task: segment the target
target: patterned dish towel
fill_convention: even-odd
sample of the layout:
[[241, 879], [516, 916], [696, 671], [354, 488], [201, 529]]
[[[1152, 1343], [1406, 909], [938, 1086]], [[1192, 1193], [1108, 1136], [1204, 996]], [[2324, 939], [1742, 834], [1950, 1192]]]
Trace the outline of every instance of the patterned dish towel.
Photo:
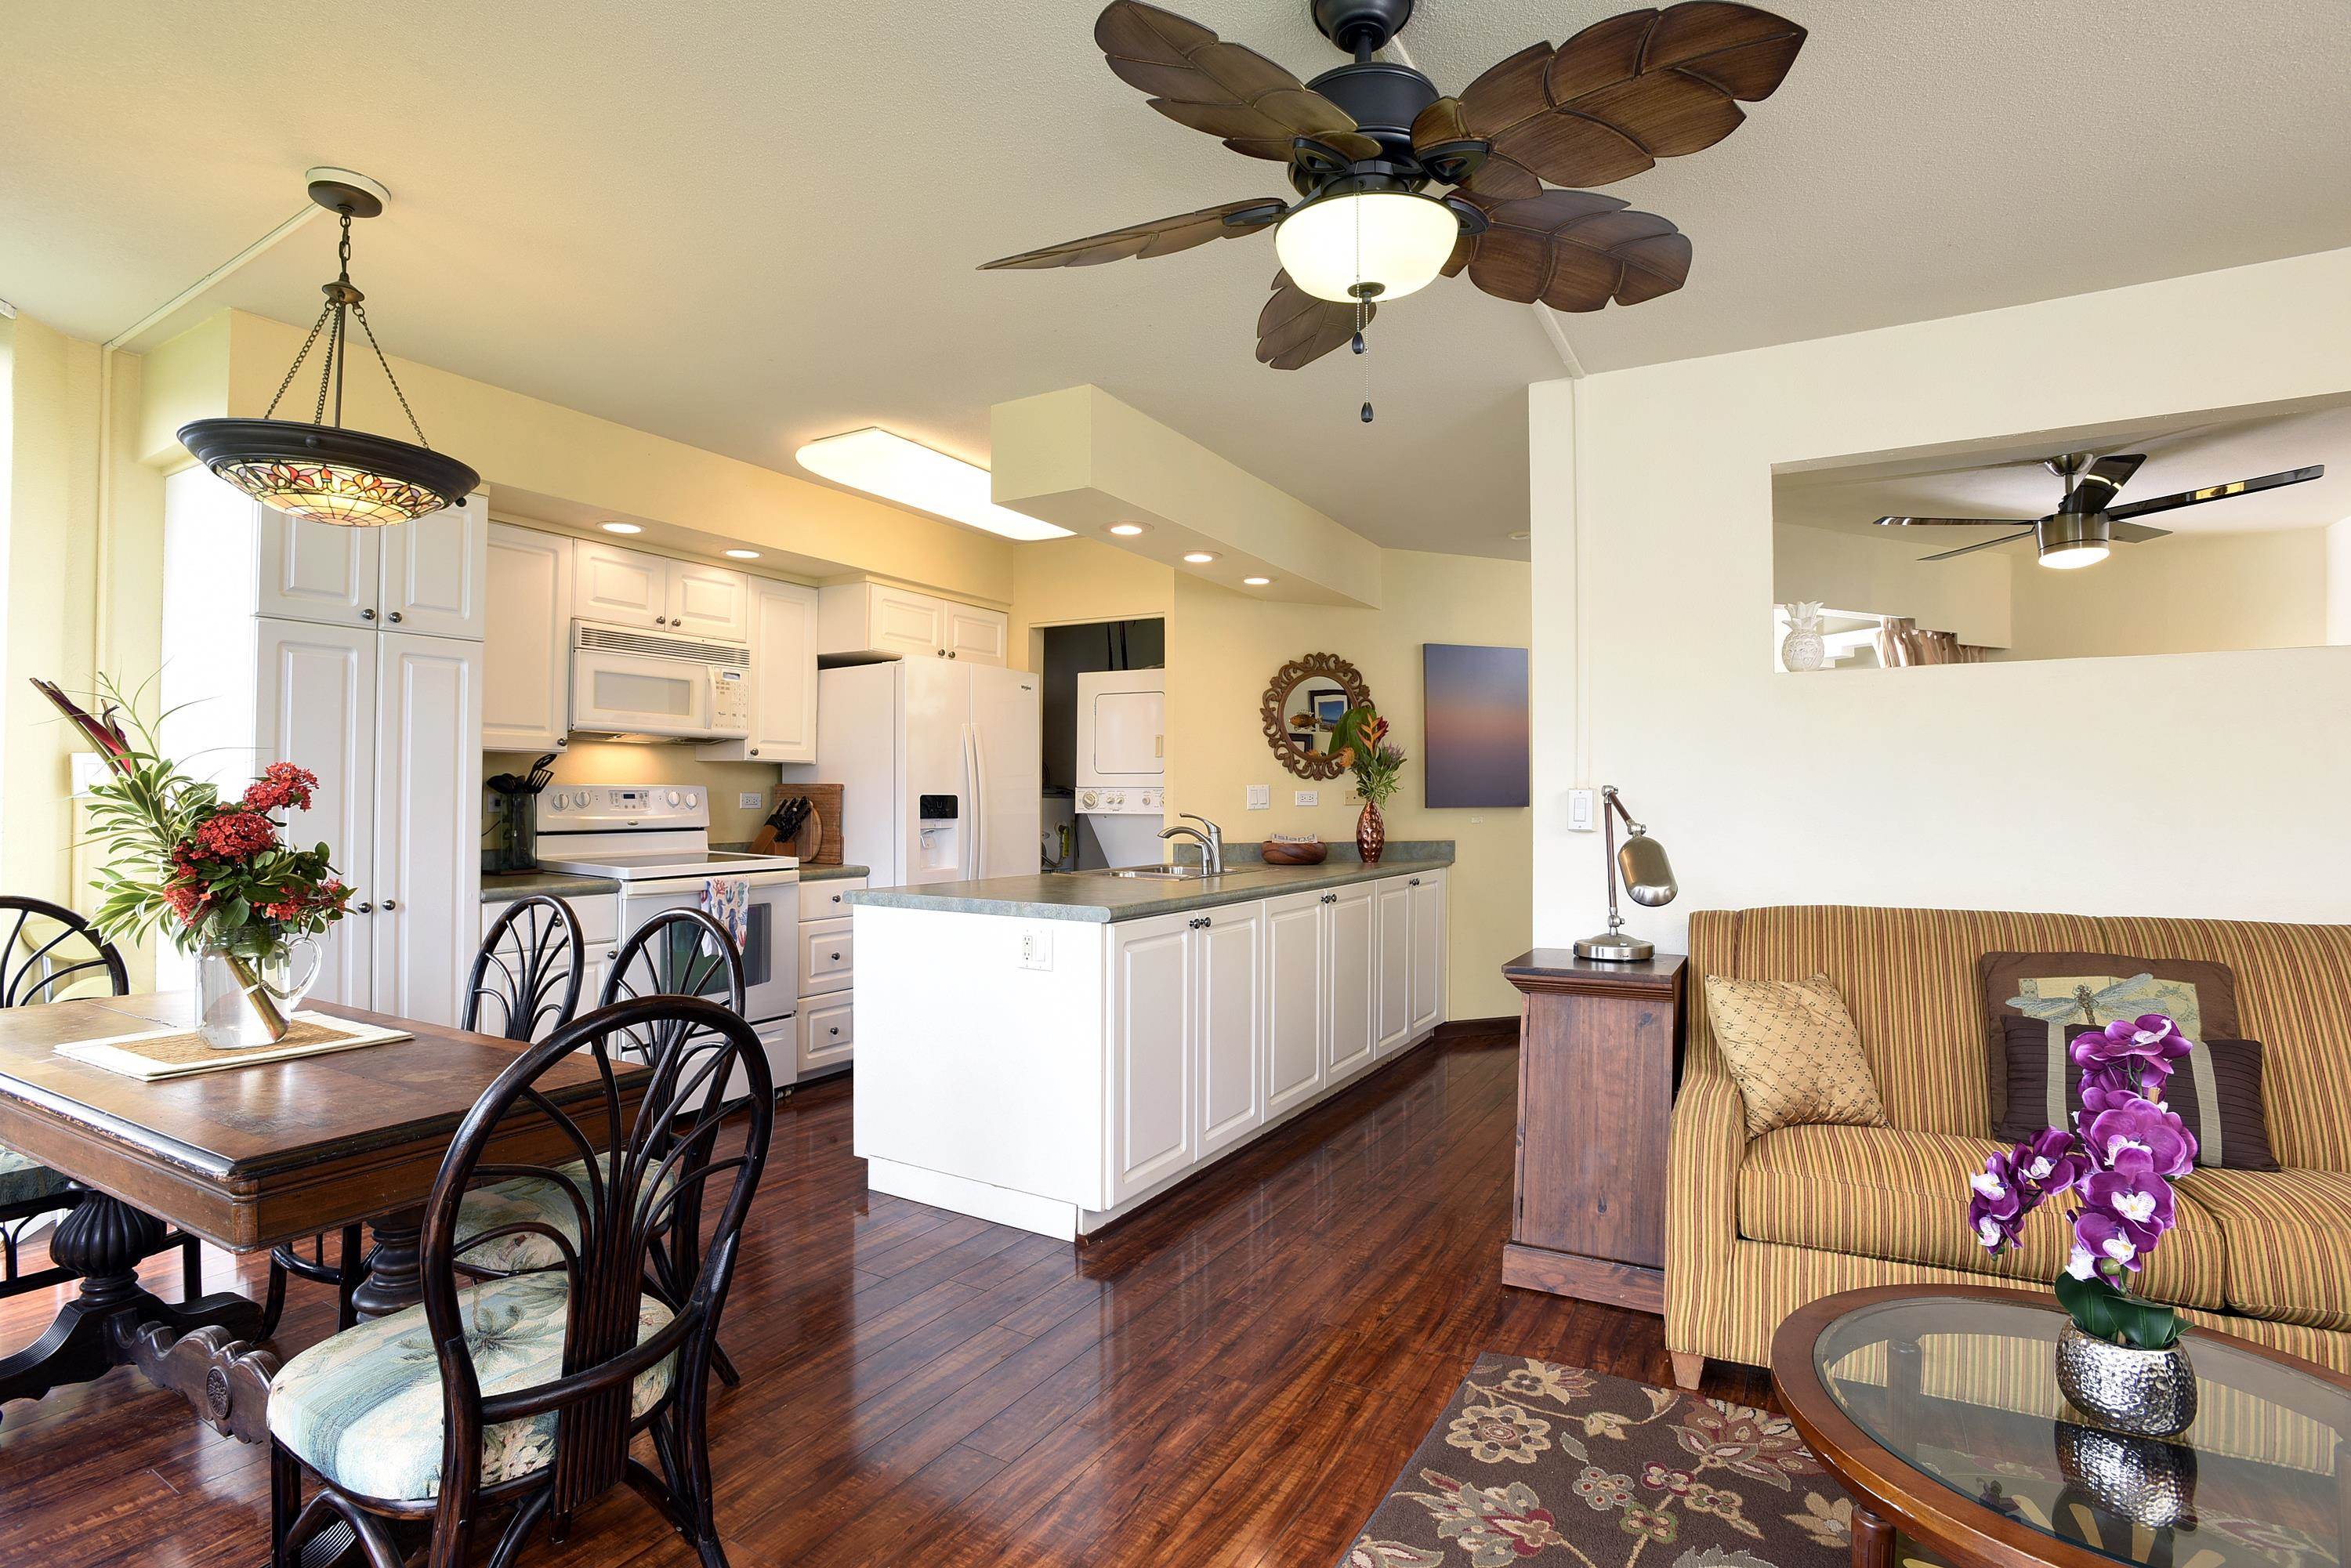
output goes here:
[[747, 880], [739, 878], [711, 878], [705, 881], [700, 899], [700, 907], [726, 930], [739, 952], [747, 941], [748, 914], [750, 885]]

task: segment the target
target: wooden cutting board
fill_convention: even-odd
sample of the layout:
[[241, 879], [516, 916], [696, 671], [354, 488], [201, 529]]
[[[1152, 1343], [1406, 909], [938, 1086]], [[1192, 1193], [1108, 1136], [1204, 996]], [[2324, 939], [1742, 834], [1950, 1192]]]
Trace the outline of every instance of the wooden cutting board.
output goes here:
[[799, 795], [810, 799], [814, 809], [813, 833], [805, 826], [793, 847], [774, 844], [771, 830], [763, 824], [754, 841], [755, 849], [764, 842], [769, 846], [760, 853], [777, 850], [796, 853], [801, 863], [809, 865], [838, 865], [843, 863], [842, 812], [843, 787], [836, 784], [790, 784], [780, 786], [770, 798], [775, 804]]

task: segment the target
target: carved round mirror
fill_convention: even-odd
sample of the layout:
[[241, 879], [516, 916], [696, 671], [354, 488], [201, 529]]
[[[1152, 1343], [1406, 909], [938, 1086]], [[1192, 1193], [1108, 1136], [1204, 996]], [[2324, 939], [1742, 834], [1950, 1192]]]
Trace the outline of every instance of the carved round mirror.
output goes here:
[[1332, 653], [1312, 653], [1284, 664], [1274, 675], [1264, 695], [1261, 716], [1263, 732], [1283, 767], [1301, 778], [1318, 779], [1337, 778], [1345, 767], [1334, 751], [1334, 732], [1341, 716], [1350, 708], [1371, 704], [1372, 698], [1363, 677], [1353, 664]]

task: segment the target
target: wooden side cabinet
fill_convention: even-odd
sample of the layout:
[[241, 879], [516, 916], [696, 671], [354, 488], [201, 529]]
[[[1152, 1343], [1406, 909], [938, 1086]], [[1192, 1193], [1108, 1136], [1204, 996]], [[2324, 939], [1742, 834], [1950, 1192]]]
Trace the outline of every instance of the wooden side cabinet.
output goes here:
[[1664, 1303], [1667, 1145], [1681, 1026], [1684, 956], [1661, 953], [1639, 963], [1612, 964], [1583, 959], [1563, 948], [1532, 950], [1504, 967], [1504, 974], [1523, 995], [1518, 1104], [1515, 1201], [1511, 1236], [1503, 1254], [1503, 1282], [1510, 1285], [1662, 1314]]

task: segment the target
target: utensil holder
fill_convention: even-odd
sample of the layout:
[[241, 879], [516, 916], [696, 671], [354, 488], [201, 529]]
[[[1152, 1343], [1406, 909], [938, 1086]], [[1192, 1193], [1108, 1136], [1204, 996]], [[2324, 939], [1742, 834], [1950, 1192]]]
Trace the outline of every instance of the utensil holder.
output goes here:
[[492, 821], [482, 870], [492, 874], [536, 870], [536, 792], [493, 791], [491, 798]]

